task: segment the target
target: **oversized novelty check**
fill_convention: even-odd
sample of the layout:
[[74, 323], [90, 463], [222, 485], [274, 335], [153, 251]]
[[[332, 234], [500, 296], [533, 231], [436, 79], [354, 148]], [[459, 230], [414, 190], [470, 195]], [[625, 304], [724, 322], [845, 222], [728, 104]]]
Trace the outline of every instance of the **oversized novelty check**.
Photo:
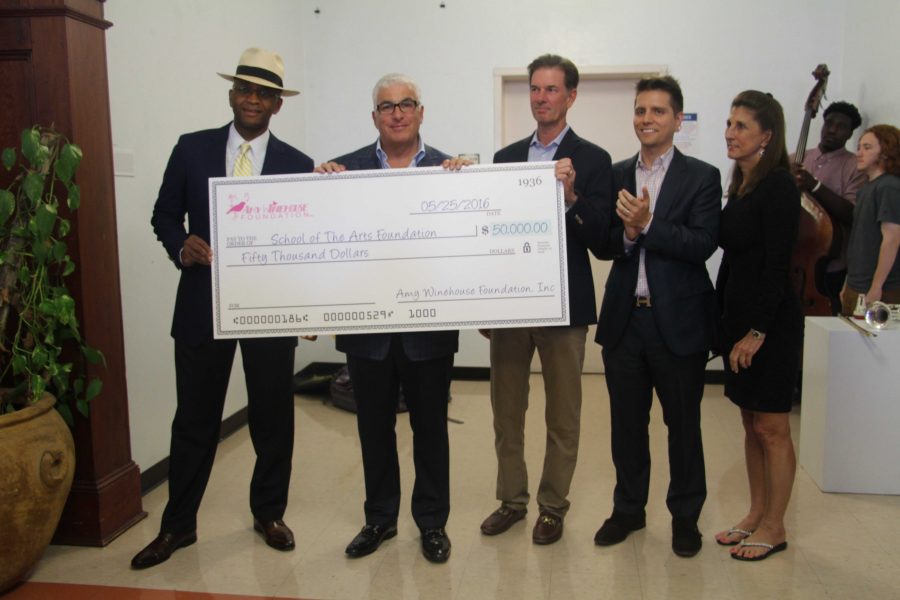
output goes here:
[[344, 173], [210, 179], [209, 192], [211, 229], [214, 336], [222, 338], [560, 325], [568, 325], [568, 290], [563, 191], [555, 179], [552, 162], [467, 167], [459, 171], [425, 168], [349, 171]]

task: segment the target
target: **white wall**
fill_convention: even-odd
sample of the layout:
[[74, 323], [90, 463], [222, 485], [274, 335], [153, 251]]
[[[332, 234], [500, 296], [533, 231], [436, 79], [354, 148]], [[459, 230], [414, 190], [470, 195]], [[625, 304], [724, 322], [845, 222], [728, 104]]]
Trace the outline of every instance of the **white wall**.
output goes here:
[[[303, 95], [289, 99], [271, 124], [276, 134], [320, 162], [374, 141], [376, 133], [371, 120], [371, 87], [384, 72], [403, 71], [420, 80], [426, 109], [423, 134], [427, 142], [447, 152], [477, 152], [485, 159], [493, 155], [493, 69], [524, 66], [538, 54], [550, 51], [566, 55], [582, 66], [664, 64], [682, 82], [688, 111], [700, 113], [700, 133], [691, 153], [728, 171], [721, 134], [731, 98], [742, 89], [757, 88], [773, 93], [785, 106], [791, 145], [799, 130], [802, 107], [813, 82], [810, 74], [816, 64], [826, 61], [832, 70], [828, 97], [871, 102], [887, 120], [896, 121], [897, 82], [875, 66], [894, 64], [895, 60], [870, 60], [871, 50], [897, 58], [891, 33], [897, 30], [897, 13], [892, 2], [874, 0], [844, 20], [847, 0], [760, 0], [751, 4], [729, 0], [696, 0], [688, 4], [657, 0], [639, 4], [604, 0], [560, 0], [550, 3], [527, 0], [446, 0], [442, 9], [439, 0], [329, 1], [259, 0], [253, 3], [213, 0], [139, 2], [135, 0], [107, 0], [106, 17], [114, 23], [107, 36], [114, 145], [135, 151], [136, 177], [116, 177], [116, 185], [133, 453], [142, 469], [168, 455], [168, 430], [174, 409], [174, 378], [169, 327], [177, 276], [151, 231], [148, 220], [168, 155], [179, 133], [224, 124], [230, 117], [226, 99], [227, 84], [213, 73], [232, 70], [242, 49], [254, 44], [279, 51], [285, 57], [288, 85], [300, 86]], [[312, 360], [341, 361], [330, 338], [300, 345], [298, 367]], [[241, 373], [236, 368], [227, 414], [244, 403]], [[882, 19], [889, 12], [886, 34], [874, 41], [868, 23]], [[818, 123], [814, 123], [811, 139], [818, 139]]]
[[[846, 100], [857, 104], [864, 118], [862, 128], [881, 123], [886, 123], [900, 126], [900, 80], [897, 76], [897, 66], [900, 53], [897, 38], [900, 31], [900, 8], [895, 0], [868, 0], [850, 4], [847, 8], [847, 17], [844, 34], [846, 79]], [[830, 96], [838, 100], [836, 95]]]
[[[113, 146], [134, 152], [134, 177], [115, 177], [130, 424], [133, 458], [144, 470], [168, 455], [170, 425], [176, 407], [172, 340], [169, 334], [178, 273], [155, 238], [149, 220], [168, 157], [180, 133], [222, 126], [232, 118], [227, 101], [228, 82], [214, 74], [218, 71], [232, 74], [243, 49], [253, 45], [276, 49], [285, 56], [287, 85], [302, 85], [304, 47], [297, 31], [301, 6], [290, 0], [255, 2], [229, 2], [228, 15], [223, 14], [224, 3], [217, 0], [156, 0], [149, 2], [130, 0], [111, 0], [105, 3], [105, 17], [114, 24], [107, 32], [107, 43]], [[278, 136], [297, 147], [304, 147], [304, 96], [286, 99], [281, 112], [271, 121]], [[224, 414], [231, 415], [247, 403], [242, 371], [237, 360]], [[271, 11], [259, 11], [259, 4], [267, 4]]]
[[[367, 4], [352, 0], [333, 0], [320, 4], [321, 15], [305, 14], [301, 25], [307, 49], [306, 82], [315, 101], [307, 104], [307, 146], [314, 156], [332, 157], [372, 141], [376, 135], [369, 116], [371, 87], [380, 75], [395, 70], [409, 73], [421, 82], [426, 110], [423, 132], [428, 142], [448, 152], [474, 151], [489, 159], [493, 154], [493, 69], [497, 67], [523, 67], [538, 54], [551, 51], [567, 56], [579, 65], [665, 64], [685, 90], [686, 111], [700, 113], [701, 133], [693, 153], [727, 171], [722, 132], [730, 101], [742, 89], [756, 88], [773, 93], [784, 104], [789, 123], [789, 141], [798, 134], [804, 101], [814, 82], [810, 74], [817, 63], [826, 62], [832, 67], [831, 92], [840, 95], [842, 82], [842, 0], [823, 1], [812, 3], [800, 0], [760, 0], [752, 5], [731, 0], [695, 0], [689, 3], [658, 1], [639, 4], [606, 0], [511, 1], [448, 0], [442, 10], [438, 1], [402, 0]], [[827, 47], [817, 41], [821, 31], [837, 31]]]

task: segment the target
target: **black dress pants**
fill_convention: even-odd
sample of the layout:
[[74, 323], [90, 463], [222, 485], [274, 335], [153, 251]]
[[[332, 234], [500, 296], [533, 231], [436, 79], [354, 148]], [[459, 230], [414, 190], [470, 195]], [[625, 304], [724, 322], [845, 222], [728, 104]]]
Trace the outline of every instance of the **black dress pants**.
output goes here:
[[[182, 533], [196, 529], [197, 514], [213, 465], [219, 439], [222, 416], [237, 340], [213, 340], [197, 345], [175, 342], [177, 407], [172, 426], [169, 469], [169, 499], [162, 517], [161, 532]], [[290, 481], [294, 431], [294, 410], [292, 380], [296, 337], [240, 339], [242, 359], [248, 396], [248, 427], [257, 457], [250, 486], [250, 507], [253, 515], [262, 520], [282, 519], [286, 506]]]
[[605, 374], [611, 405], [611, 429], [612, 453], [617, 479], [614, 495], [614, 507], [617, 511], [631, 515], [643, 514], [648, 497], [651, 465], [648, 430], [653, 391], [657, 391], [668, 432], [668, 451], [670, 479], [666, 502], [672, 517], [697, 520], [706, 497], [705, 469], [700, 424], [700, 404], [703, 394], [706, 353], [678, 357], [668, 349], [656, 326], [651, 307], [634, 308], [623, 337], [615, 347], [603, 350]]
[[428, 360], [414, 361], [405, 356], [399, 336], [395, 336], [388, 355], [383, 361], [348, 355], [348, 365], [357, 405], [357, 421], [363, 460], [366, 494], [364, 506], [366, 523], [372, 525], [387, 525], [396, 523], [400, 506], [400, 473], [395, 428], [399, 387], [402, 382], [413, 437], [413, 456], [416, 476], [412, 496], [412, 514], [419, 529], [445, 527], [449, 513], [449, 444], [447, 426], [448, 396], [454, 355]]

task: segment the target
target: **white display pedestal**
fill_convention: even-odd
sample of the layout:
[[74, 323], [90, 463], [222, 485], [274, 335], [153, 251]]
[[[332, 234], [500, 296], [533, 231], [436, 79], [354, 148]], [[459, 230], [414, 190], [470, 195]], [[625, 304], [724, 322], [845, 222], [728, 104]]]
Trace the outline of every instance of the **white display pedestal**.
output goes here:
[[900, 495], [900, 330], [895, 323], [892, 329], [877, 331], [877, 337], [867, 337], [836, 317], [807, 317], [806, 322], [804, 349], [800, 441], [800, 463], [822, 491]]

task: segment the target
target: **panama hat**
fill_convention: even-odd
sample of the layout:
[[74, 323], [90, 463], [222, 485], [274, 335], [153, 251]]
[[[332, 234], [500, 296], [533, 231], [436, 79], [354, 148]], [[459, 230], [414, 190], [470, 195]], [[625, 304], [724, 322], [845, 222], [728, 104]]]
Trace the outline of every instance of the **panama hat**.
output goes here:
[[277, 53], [257, 48], [249, 48], [242, 53], [234, 75], [222, 73], [217, 74], [227, 80], [232, 81], [237, 79], [280, 90], [283, 96], [292, 96], [299, 95], [299, 91], [287, 89], [283, 87], [284, 68], [281, 56]]

